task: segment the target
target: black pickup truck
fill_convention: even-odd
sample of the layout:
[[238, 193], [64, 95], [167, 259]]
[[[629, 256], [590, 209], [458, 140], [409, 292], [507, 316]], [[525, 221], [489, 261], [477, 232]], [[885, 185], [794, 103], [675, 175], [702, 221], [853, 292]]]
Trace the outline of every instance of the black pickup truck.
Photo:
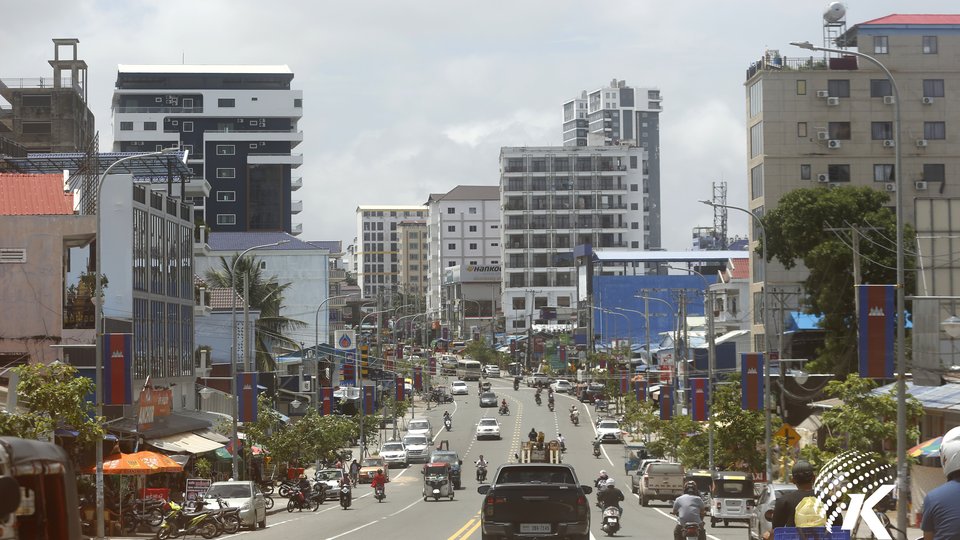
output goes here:
[[580, 485], [572, 466], [565, 464], [528, 463], [524, 464], [507, 464], [500, 466], [493, 478], [492, 484], [478, 486], [478, 493], [485, 495], [481, 513], [481, 535], [483, 540], [518, 538], [559, 538], [586, 540], [590, 538], [590, 505], [587, 496], [593, 491], [590, 486]]

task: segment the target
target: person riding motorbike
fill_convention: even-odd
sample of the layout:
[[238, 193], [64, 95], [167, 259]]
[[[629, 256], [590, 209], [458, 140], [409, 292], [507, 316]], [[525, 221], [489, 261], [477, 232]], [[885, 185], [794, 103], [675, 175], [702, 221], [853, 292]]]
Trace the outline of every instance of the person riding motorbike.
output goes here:
[[944, 435], [941, 442], [940, 453], [943, 472], [947, 480], [944, 484], [928, 492], [924, 499], [921, 523], [921, 528], [924, 532], [923, 540], [932, 540], [944, 538], [960, 538], [960, 506], [956, 505], [960, 497], [960, 427], [954, 427]]
[[518, 376], [516, 377], [515, 377], [513, 385], [514, 385], [514, 390], [518, 390], [521, 382], [521, 378]]
[[385, 494], [385, 484], [388, 480], [384, 474], [382, 469], [378, 469], [374, 475], [371, 480], [371, 486], [376, 493], [377, 487], [382, 488]]
[[505, 413], [509, 411], [509, 408], [506, 399], [502, 399], [500, 406], [500, 411]]
[[599, 505], [601, 509], [605, 509], [609, 507], [616, 507], [622, 515], [622, 508], [619, 503], [624, 500], [624, 494], [615, 485], [615, 480], [612, 478], [608, 478], [603, 489], [599, 491], [597, 496]]
[[528, 434], [528, 438], [530, 442], [536, 442], [537, 438], [537, 431], [535, 428], [531, 428], [530, 432]]
[[593, 450], [595, 456], [599, 456], [601, 452], [601, 448], [602, 440], [600, 435], [598, 434], [592, 442]]
[[548, 402], [550, 405], [554, 405], [555, 401], [554, 395], [551, 391], [548, 395]]
[[561, 433], [558, 433], [557, 440], [560, 446], [561, 452], [565, 452], [566, 448], [565, 447], [565, 440]]
[[609, 478], [607, 471], [601, 470], [598, 478], [594, 482], [594, 487], [599, 490], [601, 490], [606, 486], [606, 482]]
[[297, 485], [298, 490], [297, 495], [298, 502], [303, 503], [306, 501], [306, 497], [310, 494], [311, 490], [311, 485], [305, 474], [300, 474]]
[[677, 517], [677, 524], [674, 530], [674, 534], [675, 540], [681, 540], [683, 532], [683, 526], [689, 523], [695, 523], [700, 526], [699, 535], [699, 540], [705, 540], [706, 536], [705, 529], [703, 525], [703, 517], [706, 513], [706, 507], [699, 493], [699, 489], [695, 481], [689, 480], [684, 485], [684, 493], [675, 499], [671, 513]]
[[[478, 460], [475, 461], [475, 466], [477, 470], [477, 480], [481, 481], [485, 478], [485, 474], [488, 464], [481, 453]], [[482, 480], [481, 476], [484, 477]]]

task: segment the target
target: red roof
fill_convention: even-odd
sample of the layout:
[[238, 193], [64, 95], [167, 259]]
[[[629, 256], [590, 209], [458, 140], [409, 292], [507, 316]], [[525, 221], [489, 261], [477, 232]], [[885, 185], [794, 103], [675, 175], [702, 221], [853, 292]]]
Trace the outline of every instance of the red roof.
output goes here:
[[731, 279], [749, 279], [749, 258], [737, 258], [732, 260], [732, 268], [730, 269]]
[[65, 193], [62, 174], [22, 174], [0, 173], [0, 215], [74, 215], [72, 193]]
[[872, 25], [960, 25], [960, 14], [893, 14], [861, 23], [857, 26]]

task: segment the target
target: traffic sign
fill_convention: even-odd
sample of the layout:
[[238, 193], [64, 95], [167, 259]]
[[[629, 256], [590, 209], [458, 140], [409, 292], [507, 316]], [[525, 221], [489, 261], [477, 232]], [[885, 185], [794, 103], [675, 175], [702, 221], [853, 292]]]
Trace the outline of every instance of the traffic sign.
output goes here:
[[784, 423], [779, 430], [775, 433], [775, 437], [786, 439], [787, 444], [795, 448], [799, 447], [800, 437], [796, 430], [791, 425]]
[[335, 346], [336, 350], [350, 350], [355, 348], [355, 332], [352, 330], [335, 330]]

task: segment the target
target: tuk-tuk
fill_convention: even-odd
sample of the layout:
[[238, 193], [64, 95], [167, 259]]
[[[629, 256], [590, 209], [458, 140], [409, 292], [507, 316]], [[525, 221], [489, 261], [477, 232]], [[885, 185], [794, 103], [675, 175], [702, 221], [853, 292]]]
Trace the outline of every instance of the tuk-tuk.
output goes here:
[[645, 459], [649, 457], [648, 451], [643, 443], [632, 442], [624, 444], [624, 461], [625, 473], [628, 475], [639, 467], [641, 460]]
[[749, 506], [752, 506], [754, 499], [754, 481], [751, 473], [728, 471], [714, 472], [710, 494], [711, 498], [711, 525], [715, 526], [721, 519], [726, 527], [730, 521], [738, 521], [749, 522]]
[[450, 465], [447, 463], [428, 463], [424, 468], [424, 482], [423, 493], [424, 501], [428, 501], [431, 496], [436, 501], [442, 497], [446, 497], [453, 501], [454, 497], [454, 491], [450, 476]]
[[77, 540], [81, 538], [79, 507], [75, 473], [70, 459], [62, 448], [52, 443], [8, 437], [0, 437], [0, 540], [21, 540], [45, 538], [69, 540]]
[[712, 474], [710, 470], [706, 469], [692, 469], [685, 472], [684, 484], [690, 481], [696, 483], [699, 494], [703, 501], [708, 512], [711, 510], [711, 501], [710, 496], [712, 481]]

